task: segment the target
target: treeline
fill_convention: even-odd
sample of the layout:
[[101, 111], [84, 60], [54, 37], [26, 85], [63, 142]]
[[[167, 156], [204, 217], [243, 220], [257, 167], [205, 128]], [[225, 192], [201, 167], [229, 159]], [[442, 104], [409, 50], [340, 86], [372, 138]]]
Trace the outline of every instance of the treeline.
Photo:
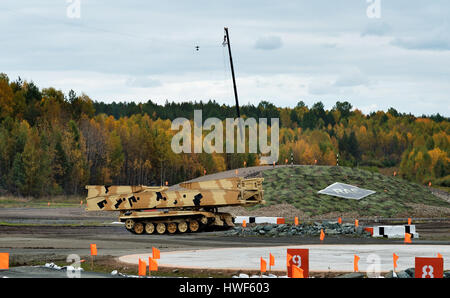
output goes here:
[[[86, 184], [158, 185], [167, 181], [171, 185], [201, 175], [240, 167], [258, 165], [260, 154], [175, 154], [171, 149], [171, 140], [176, 131], [170, 131], [171, 121], [178, 117], [193, 118], [193, 110], [202, 109], [203, 119], [211, 117], [222, 119], [236, 117], [235, 106], [220, 105], [213, 101], [157, 104], [150, 101], [141, 104], [129, 103], [110, 103], [94, 102], [85, 94], [78, 95], [71, 91], [67, 94], [53, 88], [39, 89], [34, 83], [20, 80], [12, 81], [4, 74], [0, 74], [0, 192], [26, 196], [36, 196], [60, 194], [80, 194]], [[336, 165], [355, 166], [398, 167], [401, 177], [422, 183], [431, 182], [449, 187], [450, 128], [449, 119], [438, 115], [418, 117], [408, 114], [401, 114], [392, 108], [385, 112], [381, 111], [365, 115], [347, 102], [339, 102], [330, 110], [325, 110], [321, 101], [309, 107], [300, 101], [295, 108], [281, 108], [263, 100], [258, 106], [246, 105], [239, 110], [244, 117], [280, 119], [280, 163], [290, 162], [292, 155], [296, 164]]]

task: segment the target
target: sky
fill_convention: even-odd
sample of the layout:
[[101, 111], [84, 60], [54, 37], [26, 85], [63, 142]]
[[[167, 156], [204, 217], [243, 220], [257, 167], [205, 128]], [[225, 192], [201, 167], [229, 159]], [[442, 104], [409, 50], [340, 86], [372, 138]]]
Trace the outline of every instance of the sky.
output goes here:
[[222, 45], [225, 26], [229, 28], [230, 38], [240, 104], [257, 104], [264, 99], [282, 107], [293, 107], [301, 100], [310, 106], [319, 101], [323, 102], [326, 109], [331, 109], [337, 101], [347, 101], [365, 113], [392, 108], [404, 113], [450, 116], [450, 0], [423, 1], [419, 0], [278, 0], [175, 0], [160, 1], [142, 0], [113, 1], [109, 0], [0, 0], [0, 70], [14, 80], [20, 76], [23, 80], [32, 81], [41, 88], [53, 87], [67, 93], [72, 89], [78, 94], [84, 93], [94, 100], [106, 102], [121, 101], [145, 102], [149, 100], [162, 104], [167, 100], [175, 102], [209, 100], [234, 105], [234, 98], [227, 49]]

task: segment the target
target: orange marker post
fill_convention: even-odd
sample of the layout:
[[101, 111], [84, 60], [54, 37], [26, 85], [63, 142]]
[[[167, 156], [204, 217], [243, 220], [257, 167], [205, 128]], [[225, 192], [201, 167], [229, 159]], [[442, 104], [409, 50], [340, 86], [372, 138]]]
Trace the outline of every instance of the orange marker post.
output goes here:
[[267, 264], [265, 260], [261, 257], [260, 260], [260, 271], [262, 276], [262, 273], [266, 272], [266, 270]]
[[150, 257], [149, 258], [149, 274], [151, 277], [151, 272], [154, 271], [158, 271], [158, 264], [156, 260]]
[[152, 255], [153, 259], [160, 259], [160, 250], [154, 247], [152, 247]]
[[90, 244], [91, 256], [96, 256], [97, 254], [97, 249], [96, 244]]
[[238, 169], [236, 169], [235, 172], [236, 175], [238, 175]]
[[412, 221], [411, 218], [408, 218], [408, 225], [411, 225]]
[[355, 219], [355, 228], [359, 226], [359, 220], [357, 219]]
[[146, 269], [147, 265], [146, 262], [140, 259], [139, 260], [138, 271], [138, 275], [141, 276], [146, 276]]
[[437, 257], [439, 258], [443, 258], [443, 256], [439, 253], [437, 253]]
[[296, 227], [297, 226], [298, 226], [299, 223], [298, 218], [299, 217], [295, 217], [294, 222]]
[[83, 205], [83, 201], [81, 199], [80, 204], [81, 207]]
[[50, 202], [48, 202], [48, 207], [50, 207]]
[[97, 249], [96, 244], [90, 244], [91, 258], [91, 270], [93, 270], [94, 262], [94, 256], [98, 255], [97, 254]]
[[407, 233], [405, 233], [405, 236], [404, 243], [412, 243], [411, 238], [411, 234]]
[[269, 272], [271, 271], [271, 267], [275, 265], [275, 260], [274, 256], [270, 253], [269, 254]]
[[354, 255], [354, 272], [358, 272], [359, 271], [358, 264], [358, 263], [360, 259], [360, 257], [356, 255]]
[[0, 253], [0, 270], [5, 270], [9, 269], [9, 253]]
[[338, 219], [338, 223], [341, 224], [342, 224], [342, 218], [340, 216]]
[[321, 229], [320, 236], [320, 240], [323, 241], [325, 237], [325, 232], [324, 234], [323, 229]]
[[243, 165], [244, 163], [244, 167], [246, 167], [246, 161], [244, 161]]
[[292, 278], [304, 278], [303, 269], [300, 268], [294, 265], [292, 267]]
[[206, 175], [206, 169], [204, 169], [204, 175]]
[[246, 225], [246, 220], [243, 220], [242, 227], [244, 227], [245, 229]]
[[393, 254], [393, 265], [394, 271], [396, 270], [397, 266], [397, 262], [399, 258], [398, 255], [397, 256], [394, 252]]

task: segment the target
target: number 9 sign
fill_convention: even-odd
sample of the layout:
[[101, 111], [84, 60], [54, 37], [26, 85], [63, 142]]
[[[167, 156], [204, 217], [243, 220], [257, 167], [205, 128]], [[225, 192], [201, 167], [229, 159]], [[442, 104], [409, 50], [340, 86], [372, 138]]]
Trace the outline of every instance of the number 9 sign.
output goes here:
[[309, 250], [307, 249], [287, 249], [287, 271], [288, 277], [292, 277], [292, 267], [293, 265], [298, 267], [302, 269], [303, 270], [303, 274], [305, 278], [308, 278], [309, 274]]

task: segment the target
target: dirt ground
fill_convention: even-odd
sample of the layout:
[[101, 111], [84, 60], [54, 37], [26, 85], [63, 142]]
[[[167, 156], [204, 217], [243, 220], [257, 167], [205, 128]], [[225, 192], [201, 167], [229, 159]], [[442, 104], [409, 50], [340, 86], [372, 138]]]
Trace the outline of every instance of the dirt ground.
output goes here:
[[[18, 266], [42, 264], [46, 262], [59, 262], [64, 265], [69, 254], [77, 254], [83, 259], [89, 261], [90, 249], [90, 244], [96, 243], [98, 250], [97, 264], [102, 272], [117, 270], [132, 274], [137, 269], [129, 265], [118, 263], [115, 257], [128, 254], [147, 253], [154, 247], [158, 247], [161, 251], [192, 250], [225, 247], [244, 247], [313, 244], [321, 243], [317, 237], [277, 237], [273, 238], [252, 236], [244, 237], [226, 236], [223, 231], [217, 231], [169, 235], [135, 235], [128, 232], [123, 225], [113, 224], [118, 219], [114, 213], [96, 213], [88, 212], [81, 208], [0, 208], [0, 252], [10, 252], [10, 266]], [[443, 221], [435, 220], [420, 220], [413, 219], [421, 239], [415, 239], [413, 244], [439, 244], [450, 245], [450, 220]], [[330, 236], [325, 238], [323, 244], [373, 244], [402, 243], [402, 240]], [[163, 276], [200, 276], [229, 277], [240, 272], [208, 271], [201, 271], [181, 269], [175, 272], [171, 269], [161, 268], [159, 274]], [[371, 224], [372, 221], [360, 221], [360, 225]], [[323, 273], [317, 273], [317, 277], [322, 277]], [[253, 215], [259, 215], [256, 211]]]

